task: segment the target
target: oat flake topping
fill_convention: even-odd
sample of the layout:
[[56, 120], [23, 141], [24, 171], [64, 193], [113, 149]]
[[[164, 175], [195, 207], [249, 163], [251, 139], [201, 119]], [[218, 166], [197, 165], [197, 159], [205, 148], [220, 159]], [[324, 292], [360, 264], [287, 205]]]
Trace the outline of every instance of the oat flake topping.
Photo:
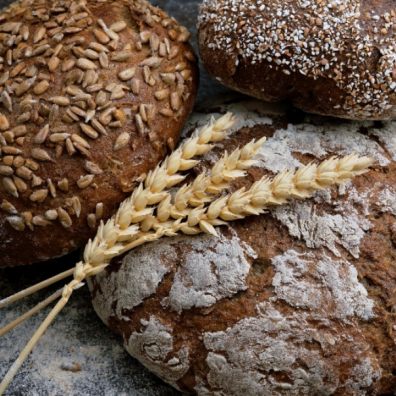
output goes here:
[[396, 8], [378, 5], [370, 9], [358, 0], [204, 0], [201, 10], [199, 21], [201, 27], [208, 23], [212, 25], [214, 33], [209, 48], [225, 50], [231, 55], [235, 55], [237, 66], [241, 59], [253, 63], [268, 62], [271, 68], [281, 68], [285, 74], [298, 73], [314, 79], [322, 77], [332, 79], [336, 85], [348, 94], [342, 109], [356, 113], [362, 118], [370, 118], [392, 108], [396, 100], [396, 31], [394, 27], [396, 22]]

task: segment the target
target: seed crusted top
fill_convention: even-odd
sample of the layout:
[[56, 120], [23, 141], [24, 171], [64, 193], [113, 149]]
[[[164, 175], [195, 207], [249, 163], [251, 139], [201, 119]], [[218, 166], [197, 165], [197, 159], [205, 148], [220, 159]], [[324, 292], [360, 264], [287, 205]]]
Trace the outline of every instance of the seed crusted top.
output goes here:
[[[151, 160], [131, 157], [137, 148], [146, 143], [155, 153], [162, 153], [167, 144], [173, 148], [174, 143], [168, 132], [177, 120], [181, 123], [191, 105], [191, 95], [194, 91], [195, 57], [186, 43], [190, 33], [172, 18], [143, 0], [23, 0], [12, 4], [0, 14], [0, 213], [15, 230], [22, 231], [57, 223], [68, 229], [78, 217], [84, 216], [86, 223], [93, 229], [103, 214], [105, 204], [101, 202], [97, 187], [110, 185], [109, 178], [119, 178], [119, 190], [126, 192], [131, 188], [127, 175], [129, 166]], [[89, 196], [96, 198], [96, 206], [86, 213], [83, 202]], [[162, 122], [167, 132], [162, 133], [159, 126]]]
[[269, 63], [271, 68], [280, 69], [287, 75], [298, 73], [316, 80], [321, 77], [332, 79], [339, 88], [346, 92], [345, 102], [334, 106], [335, 111], [341, 106], [344, 112], [356, 115], [360, 118], [374, 118], [379, 114], [391, 111], [396, 102], [396, 10], [391, 4], [384, 1], [371, 7], [358, 0], [204, 0], [199, 19], [200, 28], [210, 23], [214, 33], [209, 44], [209, 48], [222, 50], [235, 57], [236, 67], [241, 59], [254, 64], [263, 62]]

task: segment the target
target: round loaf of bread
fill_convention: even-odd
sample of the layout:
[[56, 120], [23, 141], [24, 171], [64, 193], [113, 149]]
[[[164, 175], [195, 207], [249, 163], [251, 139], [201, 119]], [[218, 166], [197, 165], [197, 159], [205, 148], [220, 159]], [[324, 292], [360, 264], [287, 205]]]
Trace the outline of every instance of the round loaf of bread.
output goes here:
[[62, 255], [79, 247], [92, 235], [100, 219], [108, 217], [131, 190], [140, 176], [155, 166], [176, 143], [181, 129], [193, 106], [197, 87], [197, 70], [195, 57], [188, 42], [189, 33], [173, 19], [144, 0], [109, 0], [101, 1], [85, 0], [39, 1], [24, 0], [13, 3], [0, 15], [0, 266], [28, 264]]
[[[260, 165], [249, 171], [248, 177], [236, 181], [234, 188], [249, 184], [263, 175], [272, 176], [278, 172], [335, 155], [357, 154], [370, 156], [377, 161], [374, 169], [344, 186], [320, 192], [311, 200], [298, 201], [270, 210], [267, 214], [233, 223], [219, 230], [220, 238], [205, 235], [167, 238], [143, 246], [114, 261], [106, 271], [90, 281], [94, 308], [104, 323], [123, 337], [126, 350], [162, 379], [180, 390], [205, 395], [357, 395], [392, 394], [396, 387], [396, 192], [396, 147], [394, 137], [395, 121], [382, 125], [375, 123], [342, 123], [317, 117], [296, 121], [281, 113], [270, 113], [259, 103], [240, 103], [226, 108], [240, 116], [238, 131], [206, 158], [206, 164], [213, 163], [225, 149], [229, 151], [255, 138], [267, 136], [268, 140], [257, 157]], [[210, 116], [198, 114], [194, 119], [203, 124]]]
[[352, 0], [339, 1], [329, 0], [239, 0], [204, 0], [200, 10], [199, 25], [199, 40], [202, 59], [209, 72], [227, 86], [252, 96], [268, 101], [288, 100], [301, 109], [309, 112], [351, 119], [396, 119], [396, 14], [393, 0], [370, 1]]

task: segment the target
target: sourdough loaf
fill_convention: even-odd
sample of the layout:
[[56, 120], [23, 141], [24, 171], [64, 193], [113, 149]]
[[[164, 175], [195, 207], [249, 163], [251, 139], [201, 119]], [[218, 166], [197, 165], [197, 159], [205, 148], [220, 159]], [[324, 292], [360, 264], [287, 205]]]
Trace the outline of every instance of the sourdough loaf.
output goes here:
[[199, 25], [199, 37], [201, 56], [208, 71], [226, 85], [252, 96], [268, 101], [288, 100], [301, 109], [315, 113], [353, 119], [394, 119], [396, 115], [396, 9], [392, 0], [347, 0], [343, 1], [325, 0], [240, 0], [204, 0], [200, 10]]
[[[122, 336], [126, 350], [162, 379], [180, 390], [205, 395], [356, 395], [391, 394], [396, 388], [396, 321], [395, 317], [396, 289], [396, 141], [393, 132], [396, 124], [337, 122], [315, 116], [295, 121], [282, 111], [271, 110], [256, 101], [223, 106], [220, 111], [234, 111], [240, 119], [234, 134], [205, 158], [206, 166], [214, 162], [225, 149], [229, 151], [253, 138], [269, 137], [258, 156], [259, 166], [249, 171], [248, 177], [236, 181], [234, 188], [249, 184], [265, 174], [271, 176], [284, 169], [293, 169], [302, 164], [352, 152], [373, 157], [376, 161], [375, 169], [346, 185], [318, 193], [314, 198], [271, 210], [264, 215], [233, 223], [221, 229], [219, 238], [208, 236], [166, 238], [139, 248], [114, 261], [108, 269], [90, 281], [93, 306], [105, 324]], [[191, 123], [205, 123], [210, 115], [194, 114]]]
[[12, 4], [0, 15], [0, 266], [26, 264], [62, 255], [81, 246], [95, 230], [100, 219], [108, 217], [131, 190], [139, 176], [155, 166], [176, 143], [182, 126], [192, 108], [197, 88], [197, 71], [194, 54], [188, 43], [189, 33], [173, 19], [144, 0], [110, 0], [100, 1], [86, 0], [44, 1], [23, 0]]

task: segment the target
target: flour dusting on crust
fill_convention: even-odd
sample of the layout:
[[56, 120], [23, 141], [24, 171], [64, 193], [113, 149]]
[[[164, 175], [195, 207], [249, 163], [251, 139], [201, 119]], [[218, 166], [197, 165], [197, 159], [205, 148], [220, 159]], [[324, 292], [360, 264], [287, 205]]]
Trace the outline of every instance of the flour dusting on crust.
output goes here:
[[176, 381], [182, 377], [186, 373], [189, 368], [189, 352], [187, 347], [182, 347], [179, 351], [174, 351], [172, 328], [163, 324], [155, 316], [150, 316], [149, 320], [142, 320], [141, 323], [143, 328], [141, 332], [134, 332], [125, 343], [125, 348], [131, 355], [135, 357], [145, 366], [161, 378], [176, 387]]
[[203, 236], [190, 241], [191, 247], [178, 268], [168, 297], [163, 301], [163, 305], [169, 305], [171, 309], [178, 312], [195, 307], [199, 308], [210, 307], [223, 298], [230, 297], [240, 291], [247, 289], [246, 278], [251, 268], [246, 256], [256, 257], [252, 251], [234, 233], [230, 240], [220, 233], [220, 238], [214, 238], [210, 236]]
[[385, 188], [379, 195], [377, 203], [381, 208], [382, 212], [388, 212], [396, 216], [396, 191], [393, 189], [389, 188]]
[[293, 153], [309, 154], [314, 156], [319, 159], [332, 153], [336, 153], [340, 155], [348, 155], [352, 153], [363, 156], [368, 155], [375, 159], [382, 167], [390, 163], [385, 152], [379, 144], [365, 135], [359, 132], [361, 124], [355, 123], [344, 123], [340, 125], [329, 124], [324, 126], [316, 126], [308, 124], [293, 125], [289, 124], [287, 128], [278, 130], [273, 135], [262, 147], [257, 156], [262, 167], [276, 173], [288, 169], [294, 169], [302, 164], [294, 157]]
[[358, 317], [364, 320], [370, 320], [374, 315], [373, 311], [374, 301], [368, 298], [367, 290], [358, 280], [356, 268], [346, 260], [333, 260], [325, 254], [317, 256], [311, 253], [299, 253], [293, 250], [289, 250], [282, 255], [274, 257], [272, 261], [275, 271], [273, 282], [275, 296], [271, 298], [272, 302], [281, 299], [294, 307], [320, 311], [323, 316], [326, 312], [329, 318], [345, 321], [352, 317]]
[[287, 227], [290, 235], [303, 240], [309, 248], [327, 247], [331, 252], [337, 256], [341, 256], [340, 247], [346, 249], [353, 257], [358, 258], [360, 251], [360, 243], [364, 236], [366, 231], [370, 229], [371, 225], [370, 221], [360, 214], [354, 206], [346, 204], [345, 206], [338, 207], [339, 213], [334, 214], [326, 213], [318, 213], [314, 202], [304, 201], [306, 202], [294, 202], [288, 205], [277, 208], [272, 211], [272, 215], [284, 225]]
[[[130, 310], [142, 303], [144, 299], [152, 295], [156, 292], [158, 286], [169, 269], [166, 265], [167, 260], [175, 260], [177, 256], [172, 244], [167, 240], [163, 239], [154, 243], [135, 250], [124, 256], [119, 270], [114, 271], [109, 274], [105, 272], [98, 275], [97, 279], [101, 286], [101, 290], [98, 290], [95, 296], [94, 303], [96, 311], [103, 321], [107, 323], [110, 317], [114, 315], [125, 320], [130, 320], [123, 313], [124, 310]], [[106, 277], [106, 281], [102, 280]]]
[[385, 147], [388, 152], [391, 156], [392, 160], [396, 161], [396, 143], [395, 122], [385, 122], [383, 127], [380, 129], [370, 129], [370, 135], [376, 136]]
[[[267, 302], [257, 305], [257, 316], [244, 319], [224, 331], [204, 334], [204, 343], [209, 352], [206, 361], [210, 370], [206, 378], [211, 390], [220, 389], [218, 395], [238, 395], [279, 394], [300, 395], [332, 394], [339, 386], [340, 374], [334, 360], [334, 350], [342, 343], [349, 348], [353, 348], [355, 355], [349, 358], [351, 367], [351, 372], [360, 372], [360, 361], [365, 360], [368, 366], [364, 373], [369, 376], [364, 378], [354, 377], [349, 387], [355, 390], [354, 395], [364, 395], [368, 384], [372, 383], [379, 375], [378, 363], [366, 354], [368, 346], [363, 338], [356, 335], [354, 340], [347, 336], [351, 328], [339, 329], [336, 334], [326, 319], [322, 324], [320, 329], [311, 326], [309, 313], [298, 311], [290, 315], [284, 314]], [[202, 379], [197, 378], [198, 382], [196, 389], [199, 395], [213, 395]]]

